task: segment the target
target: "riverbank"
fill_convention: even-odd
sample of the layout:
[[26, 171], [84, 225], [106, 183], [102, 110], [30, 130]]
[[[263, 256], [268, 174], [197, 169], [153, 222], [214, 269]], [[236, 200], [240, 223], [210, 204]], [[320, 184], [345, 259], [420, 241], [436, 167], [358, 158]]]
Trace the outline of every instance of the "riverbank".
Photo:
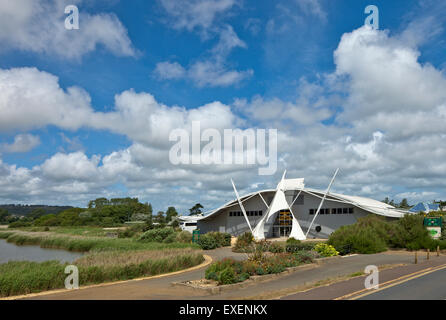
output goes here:
[[[96, 284], [114, 281], [128, 280], [140, 277], [150, 276], [182, 270], [198, 265], [204, 261], [203, 253], [196, 245], [185, 243], [168, 243], [140, 242], [135, 239], [126, 239], [102, 237], [88, 237], [69, 235], [63, 235], [50, 232], [33, 232], [17, 230], [0, 231], [0, 238], [18, 245], [38, 245], [44, 248], [51, 248], [64, 249], [70, 251], [87, 252], [84, 256], [71, 263], [79, 268], [79, 285], [83, 286], [91, 284]], [[23, 261], [0, 264], [0, 296], [4, 297], [15, 295], [33, 293], [49, 290], [64, 288], [64, 281], [67, 276], [64, 271], [68, 263], [63, 263], [56, 261], [37, 262]]]
[[189, 248], [200, 249], [197, 245], [186, 243], [180, 243], [176, 242], [172, 243], [139, 242], [131, 238], [90, 237], [66, 235], [62, 235], [50, 232], [33, 232], [17, 230], [0, 231], [0, 239], [4, 239], [9, 242], [19, 245], [38, 245], [44, 248], [64, 249], [70, 251], [84, 252], [95, 251], [122, 250], [152, 250], [175, 249]]

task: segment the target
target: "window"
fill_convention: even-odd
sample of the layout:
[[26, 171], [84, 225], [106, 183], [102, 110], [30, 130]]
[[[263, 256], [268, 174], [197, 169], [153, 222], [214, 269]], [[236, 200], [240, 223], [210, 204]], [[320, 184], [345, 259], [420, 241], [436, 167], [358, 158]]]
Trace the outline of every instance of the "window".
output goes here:
[[349, 214], [353, 214], [354, 213], [354, 209], [352, 208], [348, 208], [348, 212]]
[[259, 211], [259, 216], [262, 216], [263, 212], [264, 211]]
[[330, 214], [330, 209], [326, 208], [325, 210], [325, 214]]
[[309, 213], [310, 215], [314, 215], [314, 209], [309, 209]]
[[342, 208], [337, 208], [337, 214], [342, 214]]
[[346, 214], [348, 213], [348, 208], [343, 208], [342, 210], [344, 211], [341, 213]]
[[186, 228], [188, 226], [197, 226], [197, 223], [189, 222], [191, 223], [187, 223], [185, 224]]
[[337, 209], [335, 208], [332, 209], [332, 214], [336, 214], [337, 213]]

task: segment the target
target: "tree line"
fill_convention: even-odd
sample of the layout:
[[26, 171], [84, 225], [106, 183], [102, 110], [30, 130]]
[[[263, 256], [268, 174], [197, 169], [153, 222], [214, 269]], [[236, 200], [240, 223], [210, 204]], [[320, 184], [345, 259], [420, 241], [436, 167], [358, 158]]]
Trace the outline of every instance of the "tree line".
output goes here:
[[[56, 213], [52, 213], [45, 210], [45, 207], [38, 207], [25, 216], [12, 215], [5, 209], [0, 209], [0, 224], [8, 224], [12, 227], [37, 226], [102, 226], [106, 227], [120, 225], [127, 222], [143, 222], [149, 226], [158, 225], [164, 226], [167, 225], [178, 226], [178, 222], [176, 218], [179, 214], [173, 206], [168, 207], [166, 211], [158, 211], [156, 215], [153, 214], [153, 209], [150, 203], [141, 203], [138, 198], [114, 198], [113, 199], [101, 198], [89, 201], [87, 208], [77, 208], [71, 207]], [[197, 202], [189, 211], [190, 215], [201, 215], [203, 206]]]

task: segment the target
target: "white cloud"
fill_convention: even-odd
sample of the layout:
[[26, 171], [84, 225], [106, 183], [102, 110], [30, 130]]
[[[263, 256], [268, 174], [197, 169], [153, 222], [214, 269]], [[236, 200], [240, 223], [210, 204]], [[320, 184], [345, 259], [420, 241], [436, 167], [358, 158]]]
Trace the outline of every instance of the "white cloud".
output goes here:
[[58, 83], [58, 78], [51, 74], [32, 68], [16, 68], [12, 69], [0, 69], [0, 92], [2, 92], [0, 99], [0, 131], [3, 131], [39, 128], [51, 124], [67, 129], [74, 130], [85, 124], [86, 119], [90, 117], [93, 111], [90, 105], [90, 96], [83, 90], [76, 87], [71, 87], [66, 90], [61, 89]]
[[[7, 50], [16, 49], [59, 56], [68, 59], [79, 59], [86, 54], [93, 51], [102, 46], [112, 53], [119, 56], [135, 56], [136, 52], [128, 36], [127, 31], [115, 14], [108, 13], [90, 14], [81, 9], [82, 0], [16, 0], [14, 1], [1, 1], [0, 6], [0, 40], [2, 44], [1, 50]], [[78, 5], [80, 9], [80, 28], [76, 30], [66, 30], [64, 22], [67, 16], [64, 12], [65, 7], [72, 4]]]
[[197, 28], [205, 31], [211, 27], [212, 27], [217, 16], [223, 14], [235, 5], [235, 0], [193, 0], [189, 1], [175, 0], [159, 0], [162, 6], [171, 18], [169, 22], [173, 25], [174, 28], [181, 29], [187, 29], [188, 31], [192, 31]]
[[227, 65], [227, 58], [231, 51], [236, 48], [247, 48], [246, 43], [239, 38], [231, 26], [227, 25], [221, 29], [218, 43], [210, 50], [211, 57], [194, 62], [186, 69], [177, 62], [169, 62], [167, 61], [158, 63], [154, 72], [161, 80], [172, 79], [190, 79], [199, 87], [224, 87], [237, 84], [253, 75], [253, 70], [250, 69], [241, 71], [235, 70], [231, 70]]
[[326, 20], [327, 16], [327, 14], [323, 8], [319, 0], [296, 0], [296, 2], [301, 10], [306, 14], [309, 15], [313, 15], [319, 18], [324, 21]]
[[40, 137], [29, 134], [20, 134], [15, 136], [14, 141], [13, 143], [9, 144], [2, 144], [0, 147], [0, 151], [7, 153], [22, 153], [27, 152], [33, 149], [39, 145], [40, 145]]
[[[97, 194], [104, 195], [111, 194], [115, 183], [125, 184], [128, 194], [152, 201], [157, 198], [159, 207], [171, 204], [186, 208], [199, 201], [209, 207], [233, 198], [228, 178], [234, 178], [241, 193], [249, 191], [261, 182], [265, 188], [274, 187], [283, 169], [287, 168], [289, 177], [305, 177], [308, 186], [325, 188], [336, 167], [342, 168], [333, 187], [334, 191], [373, 197], [379, 199], [389, 196], [396, 199], [403, 196], [412, 199], [427, 197], [444, 198], [446, 185], [446, 146], [444, 148], [446, 107], [446, 77], [431, 65], [420, 62], [420, 54], [412, 43], [406, 45], [399, 35], [391, 36], [386, 32], [361, 28], [343, 36], [335, 53], [336, 72], [322, 77], [319, 83], [311, 83], [304, 79], [299, 81], [297, 98], [292, 101], [271, 97], [254, 97], [250, 99], [238, 99], [233, 105], [234, 109], [217, 101], [192, 109], [179, 106], [165, 106], [148, 93], [128, 90], [116, 95], [114, 109], [108, 112], [93, 111], [88, 94], [80, 88], [61, 89], [56, 77], [36, 69], [20, 69], [0, 70], [0, 113], [0, 129], [9, 131], [43, 127], [50, 124], [66, 129], [75, 130], [81, 127], [107, 130], [127, 136], [133, 143], [130, 147], [97, 157], [85, 155], [81, 152], [66, 154], [60, 152], [33, 169], [21, 168], [0, 162], [0, 187], [3, 199], [60, 199], [86, 202]], [[279, 169], [275, 177], [258, 177], [255, 169], [233, 166], [172, 166], [168, 161], [168, 151], [171, 146], [167, 134], [174, 128], [190, 129], [192, 120], [201, 120], [203, 125], [219, 129], [238, 127], [274, 127], [279, 129]]]
[[154, 72], [159, 76], [159, 78], [164, 80], [167, 79], [177, 79], [182, 78], [184, 77], [186, 72], [185, 70], [179, 63], [175, 62], [171, 63], [166, 61], [167, 62], [161, 62], [156, 65], [156, 68]]
[[41, 169], [44, 176], [56, 181], [71, 180], [71, 179], [78, 180], [92, 180], [96, 179], [96, 174], [97, 166], [100, 160], [99, 156], [93, 156], [90, 160], [83, 152], [74, 152], [76, 153], [66, 154], [58, 153], [46, 161], [41, 165]]

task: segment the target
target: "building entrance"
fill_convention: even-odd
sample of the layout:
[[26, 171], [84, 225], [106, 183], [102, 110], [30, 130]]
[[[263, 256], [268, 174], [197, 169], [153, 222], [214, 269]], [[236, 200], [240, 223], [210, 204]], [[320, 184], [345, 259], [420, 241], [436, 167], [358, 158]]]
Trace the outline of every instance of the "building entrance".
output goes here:
[[273, 225], [273, 237], [287, 237], [290, 235], [292, 227], [292, 215], [290, 211], [288, 210], [280, 210]]

